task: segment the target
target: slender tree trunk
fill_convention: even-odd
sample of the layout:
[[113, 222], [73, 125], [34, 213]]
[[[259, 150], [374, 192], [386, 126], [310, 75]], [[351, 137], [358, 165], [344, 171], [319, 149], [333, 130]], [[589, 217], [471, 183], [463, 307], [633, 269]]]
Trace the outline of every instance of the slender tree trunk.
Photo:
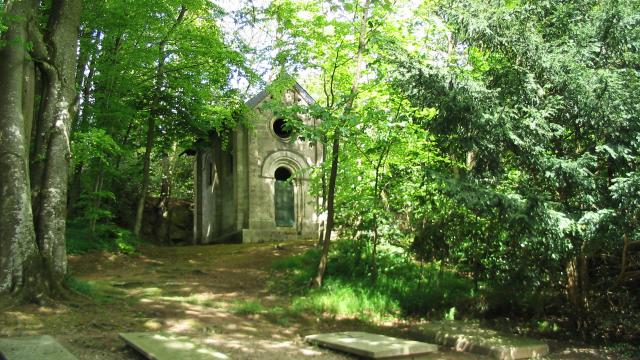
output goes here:
[[[340, 126], [336, 126], [332, 146], [332, 158], [331, 167], [327, 192], [327, 217], [321, 256], [316, 273], [310, 285], [315, 288], [321, 288], [328, 260], [329, 247], [334, 224], [334, 203], [339, 159], [340, 141]], [[365, 0], [359, 23], [359, 40], [355, 68], [353, 81], [349, 97], [344, 109], [344, 115], [347, 116], [351, 113], [355, 99], [358, 93], [358, 87], [362, 69], [361, 70], [366, 42], [366, 38], [368, 15], [371, 0]]]
[[[101, 206], [102, 198], [100, 194], [102, 190], [104, 182], [104, 171], [105, 165], [100, 163], [100, 169], [96, 178], [93, 192], [94, 196], [91, 200], [91, 205], [90, 210], [95, 214], [98, 212]], [[93, 216], [90, 221], [89, 227], [90, 229], [90, 235], [93, 239], [94, 234], [95, 236], [97, 221], [97, 217]]]
[[[80, 53], [76, 73], [76, 87], [83, 90], [78, 93], [76, 101], [78, 105], [71, 128], [71, 132], [70, 136], [73, 140], [75, 132], [84, 130], [85, 125], [88, 121], [88, 110], [92, 94], [93, 77], [95, 72], [95, 62], [98, 53], [97, 46], [100, 37], [100, 33], [88, 33], [84, 32], [80, 37], [90, 37], [93, 46], [85, 46], [80, 48]], [[82, 186], [81, 177], [84, 164], [75, 162], [73, 165], [73, 170], [70, 175], [69, 188], [67, 199], [68, 218], [74, 218], [76, 215], [75, 210], [76, 204], [82, 193]], [[88, 70], [86, 74], [84, 70]]]
[[150, 177], [150, 172], [151, 154], [155, 137], [155, 120], [156, 112], [152, 110], [148, 119], [145, 152], [143, 159], [143, 178], [141, 188], [141, 194], [138, 200], [135, 223], [134, 226], [134, 232], [137, 237], [140, 237], [144, 212], [144, 207], [148, 192]]
[[166, 56], [165, 47], [168, 39], [182, 21], [186, 12], [186, 6], [181, 6], [178, 16], [166, 37], [162, 40], [158, 46], [159, 54], [156, 70], [156, 76], [154, 90], [155, 95], [150, 106], [150, 111], [148, 119], [145, 152], [143, 160], [143, 179], [141, 189], [141, 194], [137, 204], [136, 217], [134, 227], [134, 234], [139, 237], [140, 235], [144, 213], [144, 206], [148, 192], [150, 177], [150, 173], [151, 155], [155, 138], [156, 117], [159, 115], [159, 95], [162, 90], [162, 84], [164, 80], [164, 65], [166, 61]]
[[[169, 244], [170, 236], [170, 219], [170, 195], [171, 190], [170, 167], [170, 157], [166, 152], [162, 154], [161, 164], [163, 173], [162, 177], [160, 193], [160, 197], [157, 210], [159, 223], [156, 229], [161, 229], [163, 232], [155, 234], [162, 243]], [[160, 226], [163, 222], [165, 226]]]
[[587, 261], [585, 251], [585, 243], [583, 243], [579, 254], [571, 260], [567, 266], [567, 292], [572, 309], [573, 322], [577, 330], [581, 335], [584, 341], [587, 335], [587, 316], [588, 304], [587, 300], [588, 286], [588, 272]]
[[322, 167], [321, 184], [322, 193], [321, 194], [321, 201], [320, 208], [322, 216], [320, 218], [320, 223], [318, 229], [317, 247], [321, 247], [324, 241], [324, 237], [326, 226], [326, 202], [327, 198], [326, 191], [327, 193], [326, 186], [326, 173], [324, 167]]
[[8, 43], [0, 51], [0, 82], [3, 86], [3, 93], [0, 97], [0, 170], [0, 213], [0, 289], [0, 294], [11, 294], [15, 300], [35, 300], [42, 297], [44, 272], [36, 244], [31, 205], [28, 169], [28, 140], [30, 135], [26, 129], [29, 125], [23, 111], [25, 94], [28, 98], [29, 90], [24, 88], [30, 67], [24, 42], [27, 37], [27, 24], [35, 14], [36, 3], [32, 1], [17, 1], [7, 0], [4, 9], [11, 19], [2, 39]]
[[375, 206], [373, 217], [373, 243], [371, 263], [372, 263], [371, 270], [372, 282], [376, 283], [378, 274], [377, 263], [377, 248], [379, 240], [378, 227], [378, 211], [382, 202], [380, 199], [381, 195], [380, 186], [380, 171], [387, 155], [390, 150], [390, 144], [387, 145], [381, 154], [376, 165], [375, 170], [375, 177], [373, 193], [374, 196]]
[[628, 260], [628, 253], [630, 241], [628, 236], [625, 231], [623, 238], [624, 243], [622, 252], [621, 256], [620, 267], [620, 271], [614, 283], [613, 287], [616, 287], [620, 285], [624, 279], [627, 270]]

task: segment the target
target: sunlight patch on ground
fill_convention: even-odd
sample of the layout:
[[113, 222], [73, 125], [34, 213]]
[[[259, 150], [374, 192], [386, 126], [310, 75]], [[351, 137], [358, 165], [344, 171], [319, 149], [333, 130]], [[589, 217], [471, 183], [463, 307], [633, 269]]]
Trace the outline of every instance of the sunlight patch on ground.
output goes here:
[[245, 326], [234, 324], [227, 324], [225, 327], [225, 329], [233, 331], [238, 331], [238, 330], [250, 332], [254, 333], [258, 331], [257, 330], [255, 327], [249, 326]]
[[212, 307], [216, 304], [214, 300], [218, 299], [221, 296], [208, 292], [202, 293], [192, 294], [185, 296], [162, 296], [158, 299], [172, 302], [183, 303], [192, 305], [196, 305], [208, 307]]
[[217, 318], [227, 318], [231, 315], [230, 314], [224, 311], [211, 311], [211, 309], [205, 309], [207, 310], [199, 309], [190, 309], [186, 311], [185, 310], [185, 314], [189, 316], [193, 316], [198, 317], [202, 319], [208, 319], [213, 320]]
[[[36, 316], [32, 314], [27, 314], [22, 312], [16, 311], [8, 311], [3, 314], [5, 316], [9, 323], [19, 324], [23, 329], [31, 331], [44, 329], [44, 325], [42, 321]], [[11, 335], [11, 333], [5, 331], [5, 329], [0, 328], [0, 335]]]
[[152, 330], [158, 330], [162, 328], [164, 326], [160, 322], [154, 319], [153, 319], [146, 321], [144, 324], [145, 328]]
[[166, 320], [167, 327], [169, 331], [178, 333], [191, 331], [192, 330], [198, 329], [203, 327], [203, 325], [200, 321], [193, 319], [178, 319], [174, 320]]
[[155, 297], [159, 297], [162, 293], [162, 289], [161, 289], [157, 287], [148, 287], [150, 288], [134, 289], [133, 289], [129, 291], [129, 295], [134, 296]]
[[203, 339], [203, 343], [222, 349], [223, 348], [233, 349], [249, 355], [252, 358], [261, 358], [261, 355], [274, 354], [287, 354], [286, 358], [315, 357], [325, 355], [320, 349], [303, 344], [299, 344], [294, 341], [278, 341], [251, 339], [252, 347], [246, 347], [248, 339], [246, 335], [235, 333]]
[[68, 308], [57, 307], [59, 308], [54, 308], [46, 306], [41, 306], [39, 307], [38, 308], [38, 312], [42, 314], [51, 315], [58, 315], [63, 314], [68, 312]]

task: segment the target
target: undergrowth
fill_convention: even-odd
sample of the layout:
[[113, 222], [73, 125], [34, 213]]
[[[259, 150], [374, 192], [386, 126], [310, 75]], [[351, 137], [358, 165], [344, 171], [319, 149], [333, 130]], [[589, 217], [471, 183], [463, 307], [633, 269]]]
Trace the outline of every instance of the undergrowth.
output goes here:
[[122, 228], [112, 224], [99, 224], [93, 232], [86, 226], [74, 223], [70, 223], [66, 231], [66, 245], [68, 254], [82, 254], [91, 251], [100, 251], [117, 252], [125, 254], [130, 254], [135, 252], [140, 242], [130, 230]]
[[369, 321], [378, 321], [405, 315], [418, 315], [439, 319], [467, 312], [473, 302], [475, 296], [472, 281], [436, 264], [419, 264], [398, 249], [390, 246], [381, 247], [377, 258], [378, 276], [374, 282], [371, 273], [371, 267], [367, 258], [368, 252], [361, 249], [353, 242], [341, 241], [334, 246], [331, 253], [322, 289], [309, 289], [309, 281], [314, 274], [320, 254], [317, 249], [312, 249], [302, 254], [280, 260], [274, 264], [273, 269], [280, 275], [273, 285], [274, 290], [288, 293], [294, 296], [290, 311], [297, 313], [304, 311], [339, 317], [356, 318]]

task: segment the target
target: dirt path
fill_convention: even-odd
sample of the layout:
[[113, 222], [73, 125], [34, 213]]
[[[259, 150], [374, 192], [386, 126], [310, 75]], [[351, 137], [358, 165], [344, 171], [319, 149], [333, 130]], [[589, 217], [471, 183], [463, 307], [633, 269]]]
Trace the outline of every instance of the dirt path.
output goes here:
[[[144, 247], [138, 255], [132, 256], [97, 253], [71, 257], [69, 263], [73, 276], [88, 282], [91, 287], [92, 298], [77, 297], [71, 300], [49, 306], [25, 306], [5, 310], [0, 316], [0, 336], [15, 336], [45, 334], [53, 335], [80, 359], [112, 360], [121, 359], [142, 359], [139, 355], [125, 346], [117, 336], [118, 332], [149, 331], [166, 331], [179, 333], [204, 340], [233, 359], [352, 359], [333, 352], [306, 345], [302, 338], [311, 333], [345, 330], [368, 330], [391, 335], [403, 335], [403, 326], [374, 328], [361, 322], [324, 319], [302, 315], [291, 318], [270, 310], [287, 307], [289, 299], [270, 293], [268, 283], [272, 279], [271, 264], [278, 259], [299, 253], [310, 247], [310, 243], [295, 242], [280, 246], [272, 244], [198, 246], [186, 247]], [[479, 359], [480, 357], [444, 351], [431, 359]], [[562, 355], [563, 348], [559, 348], [554, 358], [581, 359], [590, 357]]]

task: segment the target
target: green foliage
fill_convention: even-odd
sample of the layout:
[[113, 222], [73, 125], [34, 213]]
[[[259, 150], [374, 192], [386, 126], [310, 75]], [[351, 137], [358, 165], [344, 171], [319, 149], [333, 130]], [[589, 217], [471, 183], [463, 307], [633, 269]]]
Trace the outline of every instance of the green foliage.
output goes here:
[[[432, 167], [423, 180], [425, 192], [418, 205], [423, 211], [412, 247], [421, 258], [443, 260], [472, 275], [477, 285], [486, 283], [486, 295], [490, 314], [516, 314], [569, 313], [576, 323], [588, 323], [593, 334], [605, 339], [611, 336], [610, 330], [595, 330], [606, 313], [619, 306], [604, 300], [602, 294], [611, 292], [612, 275], [620, 265], [623, 239], [637, 238], [637, 188], [634, 181], [639, 150], [638, 123], [638, 60], [637, 1], [604, 3], [590, 1], [490, 3], [470, 0], [454, 4], [436, 3], [436, 14], [447, 23], [448, 36], [433, 43], [443, 61], [431, 61], [437, 52], [413, 53], [397, 46], [389, 60], [398, 64], [393, 87], [407, 96], [414, 107], [432, 107], [438, 110], [434, 119], [420, 124], [436, 138], [436, 146], [454, 167]], [[567, 269], [579, 258], [591, 259], [582, 263], [579, 276], [599, 280], [572, 286]], [[561, 299], [569, 285], [586, 294], [582, 299], [572, 298], [569, 307]], [[624, 288], [616, 291], [616, 303], [630, 301]], [[634, 333], [633, 326], [626, 326], [626, 337]], [[507, 293], [523, 295], [508, 301]], [[595, 260], [605, 256], [613, 262]], [[586, 334], [585, 325], [576, 325]], [[586, 303], [599, 305], [586, 309]]]
[[77, 278], [71, 275], [67, 275], [64, 280], [64, 286], [73, 291], [88, 297], [99, 303], [107, 303], [113, 301], [114, 298], [126, 298], [126, 296], [121, 289], [116, 289], [106, 282], [89, 280], [88, 281]]
[[335, 317], [344, 318], [356, 318], [367, 321], [379, 321], [390, 317], [396, 315], [400, 312], [397, 302], [386, 294], [375, 290], [363, 283], [352, 282], [329, 278], [327, 278], [322, 289], [313, 289], [303, 296], [296, 298], [292, 303], [292, 307], [294, 312], [310, 311], [319, 315], [328, 314]]
[[288, 274], [275, 285], [281, 287], [287, 286], [291, 293], [302, 295], [292, 302], [295, 309], [306, 309], [342, 317], [355, 317], [371, 320], [377, 320], [402, 314], [434, 316], [439, 317], [453, 307], [469, 313], [473, 308], [474, 291], [471, 281], [435, 264], [421, 264], [412, 260], [409, 254], [395, 247], [383, 247], [378, 254], [378, 262], [379, 274], [375, 283], [371, 282], [366, 253], [361, 244], [351, 241], [340, 241], [331, 254], [324, 288], [309, 291], [302, 287], [307, 284], [314, 272], [319, 254], [315, 249], [297, 256], [284, 259], [274, 264], [274, 270]]
[[272, 265], [273, 269], [278, 272], [285, 273], [286, 277], [280, 279], [273, 285], [277, 288], [290, 293], [301, 294], [305, 292], [308, 286], [309, 279], [313, 276], [315, 269], [320, 257], [320, 249], [313, 248], [299, 255], [284, 258], [277, 261]]
[[[223, 11], [210, 1], [199, 0], [181, 1], [168, 0], [134, 3], [119, 0], [86, 4], [83, 13], [79, 60], [80, 71], [77, 78], [77, 86], [82, 97], [81, 108], [73, 123], [72, 142], [74, 172], [71, 179], [70, 218], [77, 223], [83, 222], [95, 233], [97, 225], [131, 227], [136, 201], [139, 197], [143, 168], [142, 160], [146, 143], [146, 126], [151, 115], [157, 126], [151, 132], [154, 140], [151, 169], [153, 174], [149, 191], [151, 195], [192, 198], [192, 172], [188, 164], [193, 159], [182, 154], [198, 141], [207, 140], [212, 132], [225, 133], [240, 121], [243, 109], [242, 94], [229, 86], [232, 76], [255, 77], [246, 65], [244, 56], [229, 45], [220, 26]], [[164, 168], [161, 161], [167, 154], [171, 159], [171, 165]], [[182, 21], [177, 20], [181, 9], [186, 9]]]
[[[151, 194], [159, 195], [168, 178], [173, 179], [173, 196], [191, 197], [189, 160], [179, 155], [194, 145], [203, 147], [213, 131], [224, 138], [247, 116], [241, 92], [231, 88], [230, 79], [239, 74], [252, 81], [257, 77], [245, 66], [245, 55], [271, 64], [277, 77], [268, 90], [277, 101], [303, 68], [307, 77], [301, 79], [317, 100], [312, 106], [266, 104], [267, 109], [282, 117], [299, 137], [328, 144], [338, 132], [342, 137], [336, 197], [336, 224], [342, 239], [331, 255], [324, 289], [310, 291], [306, 288], [318, 262], [318, 249], [277, 263], [274, 270], [285, 274], [273, 285], [299, 296], [289, 312], [303, 311], [376, 319], [405, 314], [447, 319], [475, 315], [570, 318], [576, 331], [605, 341], [638, 340], [637, 253], [626, 248], [640, 241], [640, 176], [639, 169], [640, 134], [640, 22], [638, 1], [481, 1], [373, 2], [367, 27], [364, 63], [357, 94], [352, 93], [359, 2], [350, 0], [332, 2], [291, 0], [273, 1], [262, 8], [254, 3], [235, 14], [236, 26], [254, 26], [273, 31], [273, 40], [257, 54], [241, 40], [221, 33], [221, 9], [205, 0], [139, 2], [117, 1], [87, 3], [80, 58], [87, 61], [77, 88], [88, 87], [73, 131], [74, 171], [71, 224], [68, 244], [71, 251], [104, 250], [132, 252], [130, 235], [115, 225], [129, 226], [141, 179], [145, 126], [150, 114], [157, 114]], [[311, 171], [315, 193], [325, 195], [329, 162]], [[240, 303], [237, 308], [248, 314], [263, 312], [260, 304]], [[157, 69], [160, 42], [168, 55], [163, 69]], [[174, 27], [177, 10], [186, 5], [186, 21]], [[316, 128], [305, 127], [300, 114], [319, 120]], [[325, 145], [325, 159], [331, 159], [331, 149]]]
[[126, 254], [133, 254], [141, 243], [131, 231], [111, 224], [102, 224], [98, 225], [96, 231], [92, 233], [85, 225], [71, 222], [67, 227], [66, 244], [68, 254], [80, 254], [92, 251], [101, 251], [116, 252]]

